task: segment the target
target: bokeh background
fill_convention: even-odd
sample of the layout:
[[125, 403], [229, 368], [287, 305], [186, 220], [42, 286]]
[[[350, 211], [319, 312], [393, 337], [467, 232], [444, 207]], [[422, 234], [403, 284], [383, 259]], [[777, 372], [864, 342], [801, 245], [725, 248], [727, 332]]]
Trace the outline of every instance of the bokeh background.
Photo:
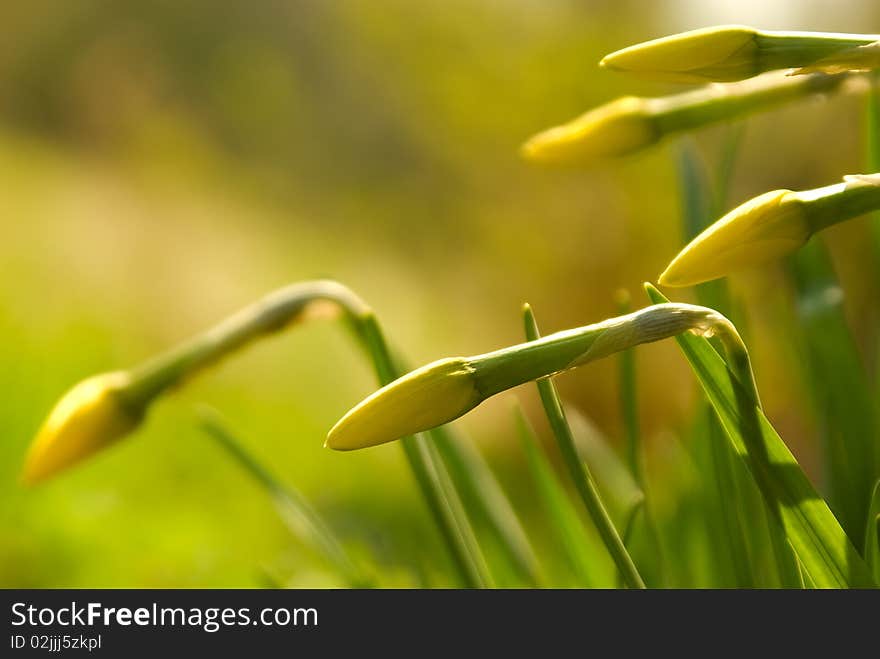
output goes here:
[[[328, 276], [352, 286], [375, 307], [391, 339], [416, 364], [455, 354], [475, 354], [521, 340], [520, 305], [529, 300], [546, 332], [596, 321], [615, 314], [614, 291], [627, 288], [641, 306], [641, 282], [654, 278], [683, 243], [673, 140], [640, 155], [579, 172], [536, 169], [517, 158], [518, 145], [529, 135], [624, 93], [661, 94], [675, 90], [597, 69], [602, 54], [641, 40], [710, 24], [736, 22], [767, 28], [880, 32], [880, 6], [867, 0], [777, 0], [773, 2], [525, 0], [175, 1], [32, 0], [0, 7], [0, 587], [335, 585], [325, 565], [293, 542], [263, 493], [196, 428], [193, 406], [204, 401], [221, 410], [255, 454], [303, 492], [358, 553], [374, 558], [386, 584], [411, 585], [419, 569], [442, 586], [444, 554], [395, 445], [341, 455], [321, 447], [327, 428], [373, 387], [373, 376], [342, 328], [332, 322], [316, 322], [260, 344], [160, 403], [138, 435], [41, 487], [26, 490], [17, 481], [23, 453], [50, 406], [71, 384], [95, 372], [127, 367], [194, 334], [273, 288], [298, 280]], [[862, 101], [848, 95], [809, 100], [749, 120], [729, 191], [729, 207], [771, 188], [814, 188], [863, 169]], [[793, 312], [786, 279], [774, 265], [732, 278], [733, 291], [750, 318], [747, 332], [768, 414], [818, 484], [816, 422], [799, 379], [801, 355], [790, 335]], [[673, 343], [638, 350], [641, 415], [651, 470], [665, 470], [698, 392]], [[540, 529], [506, 397], [498, 397], [461, 421], [539, 537]], [[875, 352], [869, 328], [880, 292], [868, 272], [867, 222], [856, 221], [825, 232], [844, 287], [848, 318], [867, 360]], [[613, 441], [622, 434], [615, 364], [609, 360], [559, 378], [560, 391]], [[709, 162], [716, 158], [724, 127], [698, 132], [695, 142]], [[532, 386], [511, 393], [536, 411]]]

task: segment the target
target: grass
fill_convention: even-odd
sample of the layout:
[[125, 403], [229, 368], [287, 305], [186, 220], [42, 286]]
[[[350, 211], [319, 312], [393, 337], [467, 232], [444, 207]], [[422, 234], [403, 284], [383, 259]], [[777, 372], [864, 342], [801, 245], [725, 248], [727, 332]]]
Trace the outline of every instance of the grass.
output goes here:
[[[758, 234], [712, 223], [725, 212], [742, 127], [728, 130], [714, 175], [687, 137], [677, 152], [685, 239], [694, 241], [712, 277], [727, 276], [741, 266], [759, 264], [748, 247], [757, 236], [772, 246], [756, 250], [768, 260], [797, 249], [787, 268], [797, 320], [793, 336], [779, 336], [805, 355], [798, 379], [821, 428], [826, 480], [816, 487], [765, 413], [748, 349], [736, 326], [748, 327], [730, 288], [723, 281], [702, 282], [694, 292], [701, 306], [670, 302], [655, 286], [645, 285], [652, 306], [634, 311], [621, 299], [619, 316], [542, 337], [530, 307], [524, 309], [526, 341], [473, 356], [445, 358], [412, 371], [388, 343], [373, 310], [351, 290], [331, 280], [299, 283], [269, 296], [181, 346], [137, 368], [116, 395], [140, 420], [154, 400], [202, 369], [262, 338], [313, 317], [316, 302], [328, 303], [341, 316], [373, 370], [380, 389], [351, 410], [328, 434], [327, 446], [348, 451], [397, 441], [433, 528], [426, 542], [443, 545], [445, 558], [432, 567], [451, 585], [468, 588], [507, 586], [674, 586], [868, 588], [880, 585], [880, 386], [847, 323], [842, 288], [830, 260], [817, 239], [798, 250], [812, 232], [880, 208], [880, 182], [870, 176], [824, 192], [780, 193], [742, 211]], [[591, 161], [641, 150], [664, 137], [727, 120], [817, 91], [836, 90], [859, 73], [846, 72], [740, 82], [661, 99], [638, 99], [610, 105], [584, 121], [542, 134], [524, 150], [528, 158], [544, 148]], [[350, 587], [388, 586], [372, 555], [353, 557], [346, 528], [259, 462], [216, 411], [201, 411], [199, 427], [264, 491], [296, 541]], [[639, 417], [636, 346], [674, 338], [703, 394], [692, 410], [690, 438], [679, 471], [658, 480], [652, 476]], [[546, 449], [522, 406], [515, 407], [515, 422], [529, 483], [504, 484], [491, 465], [451, 423], [491, 397], [534, 381], [555, 450]], [[625, 441], [621, 456], [601, 442], [599, 452], [572, 424], [552, 378], [612, 356], [619, 360], [619, 396]], [[875, 37], [738, 32], [733, 37], [754, 41], [768, 68], [817, 66]], [[40, 456], [55, 449], [83, 459], [100, 447], [105, 424], [92, 422], [85, 405], [74, 400], [60, 406], [75, 411], [44, 429]], [[735, 61], [716, 70], [719, 32], [707, 32], [644, 46], [606, 61], [615, 68], [649, 71], [657, 48], [675, 47], [683, 39], [698, 39], [710, 63], [699, 75], [739, 80], [764, 69]], [[872, 170], [880, 166], [879, 114], [876, 87], [868, 95], [866, 151]], [[543, 539], [514, 503], [529, 499], [552, 540]], [[803, 240], [788, 242], [788, 225], [805, 219]], [[589, 150], [602, 139], [613, 148]]]

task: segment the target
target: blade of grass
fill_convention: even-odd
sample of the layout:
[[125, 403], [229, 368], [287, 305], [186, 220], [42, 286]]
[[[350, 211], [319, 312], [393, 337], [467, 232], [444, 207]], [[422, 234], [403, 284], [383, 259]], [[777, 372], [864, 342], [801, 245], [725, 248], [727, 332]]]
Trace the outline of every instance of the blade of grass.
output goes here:
[[[481, 517], [496, 540], [503, 555], [515, 573], [526, 583], [534, 586], [541, 580], [538, 562], [524, 529], [512, 505], [486, 462], [475, 448], [457, 433], [451, 424], [428, 431], [432, 444], [436, 449], [436, 458], [442, 462], [451, 477], [450, 483], [462, 499], [462, 510], [473, 512]], [[404, 373], [411, 369], [400, 356], [386, 350], [387, 356], [381, 358], [383, 362], [388, 359], [392, 370], [383, 372]]]
[[219, 412], [207, 406], [200, 406], [197, 410], [198, 424], [201, 430], [219, 446], [259, 485], [265, 490], [273, 502], [282, 520], [295, 538], [332, 564], [350, 587], [359, 588], [371, 586], [371, 581], [354, 564], [331, 529], [298, 491], [283, 484], [245, 448], [243, 444], [230, 430]]
[[633, 509], [645, 499], [645, 495], [625, 462], [612, 447], [609, 439], [579, 410], [563, 403], [563, 407], [578, 455], [586, 465], [594, 479], [601, 498], [605, 502], [615, 524], [623, 528]]
[[[637, 384], [635, 350], [631, 348], [619, 353], [619, 393], [626, 443], [626, 453], [630, 471], [642, 493], [642, 501], [638, 508], [634, 507], [624, 533], [624, 543], [627, 548], [631, 547], [630, 541], [637, 516], [637, 510], [641, 510], [650, 543], [652, 547], [658, 574], [663, 575], [663, 550], [649, 498], [645, 462], [645, 448], [642, 443], [638, 409]], [[631, 311], [631, 300], [628, 291], [620, 291], [617, 296], [618, 314], [623, 315]]]
[[[754, 382], [743, 372], [745, 365], [735, 366], [733, 372], [706, 339], [683, 333], [676, 339], [702, 386], [738, 456], [747, 464], [775, 520], [782, 525], [797, 557], [809, 577], [817, 587], [874, 587], [875, 583], [866, 565], [827, 505], [819, 496], [782, 440], [764, 416], [751, 385], [742, 382]], [[654, 303], [667, 302], [666, 298], [653, 286], [646, 284], [646, 290]]]
[[[640, 439], [641, 435], [638, 412], [635, 355], [634, 349], [630, 348], [619, 353], [619, 397], [624, 429], [627, 461], [630, 470], [640, 487], [644, 488], [644, 474], [643, 453]], [[617, 310], [619, 315], [624, 315], [631, 312], [630, 296], [628, 292], [622, 290], [617, 293]]]
[[433, 432], [433, 442], [442, 461], [446, 465], [467, 510], [478, 513], [497, 541], [502, 553], [515, 574], [528, 585], [535, 586], [541, 582], [539, 563], [529, 539], [512, 505], [492, 471], [478, 450], [465, 438], [459, 437], [451, 426], [442, 426]]
[[[708, 432], [713, 468], [717, 478], [716, 496], [728, 544], [719, 551], [730, 556], [738, 585], [760, 585], [757, 557], [765, 553], [765, 545], [769, 542], [776, 575], [784, 587], [802, 587], [803, 583], [796, 561], [780, 527], [768, 519], [771, 514], [745, 468], [738, 460], [725, 438], [716, 415], [710, 414]], [[723, 144], [713, 192], [705, 162], [699, 158], [693, 139], [683, 142], [680, 164], [683, 186], [702, 185], [698, 190], [685, 191], [684, 222], [688, 241], [692, 239], [725, 212], [730, 181], [745, 124], [741, 123], [728, 132]], [[697, 298], [700, 304], [719, 310], [741, 328], [744, 320], [736, 311], [726, 279], [719, 279], [696, 286]], [[747, 518], [757, 521], [761, 517], [766, 524], [745, 523]], [[731, 506], [729, 501], [736, 501], [737, 505]]]
[[719, 163], [716, 168], [715, 184], [713, 198], [712, 217], [719, 217], [728, 205], [728, 200], [730, 184], [745, 130], [746, 123], [743, 121], [728, 125], [722, 148]]
[[[197, 373], [257, 341], [315, 317], [326, 317], [329, 306], [333, 316], [343, 316], [372, 361], [380, 384], [388, 383], [398, 376], [374, 312], [360, 297], [340, 283], [330, 280], [315, 280], [294, 284], [274, 291], [204, 332], [128, 372], [130, 383], [126, 388], [126, 399], [144, 413], [147, 406], [168, 390], [190, 379]], [[421, 446], [426, 441], [422, 435], [402, 440], [403, 451], [420, 490], [451, 555], [460, 583], [471, 588], [488, 584], [481, 568], [482, 557], [474, 552], [478, 547], [468, 519], [460, 513], [463, 507], [456, 502], [457, 494], [445, 474], [445, 467], [432, 453]]]
[[[590, 472], [578, 455], [561, 403], [551, 378], [544, 378], [536, 382], [545, 411], [565, 462], [580, 497], [627, 586], [631, 588], [645, 588], [645, 584], [614, 525], [600, 496]], [[533, 341], [541, 337], [534, 315], [529, 306], [525, 304], [524, 311], [525, 334], [528, 340]]]
[[[880, 76], [874, 75], [871, 79], [871, 88], [866, 97], [865, 139], [866, 147], [866, 171], [873, 172], [880, 171]], [[880, 281], [880, 213], [873, 213], [870, 222], [870, 227], [873, 239], [874, 251], [874, 260], [877, 277]]]
[[[724, 543], [717, 547], [718, 555], [728, 557], [734, 580], [733, 585], [744, 587], [758, 585], [752, 562], [749, 539], [750, 534], [742, 516], [745, 511], [753, 509], [753, 503], [747, 500], [738, 484], [738, 476], [731, 450], [724, 437], [716, 416], [711, 413], [707, 418], [706, 434], [702, 440], [708, 443], [714, 487], [713, 498], [716, 504], [712, 513], [720, 516]], [[716, 184], [717, 193], [713, 193], [710, 177], [693, 141], [689, 139], [682, 141], [678, 162], [682, 201], [682, 216], [687, 241], [704, 230], [714, 216], [721, 198], [726, 196], [727, 176], [732, 167], [737, 145], [735, 139], [728, 141], [724, 159], [725, 166]], [[730, 313], [730, 297], [726, 280], [715, 280], [695, 287], [699, 304], [717, 309], [726, 314]]]
[[844, 314], [843, 295], [827, 252], [821, 242], [813, 240], [796, 254], [791, 265], [796, 289], [798, 322], [803, 331], [806, 359], [802, 359], [819, 418], [830, 493], [829, 501], [853, 542], [859, 547], [863, 544], [868, 504], [874, 482], [880, 477], [880, 471], [875, 446], [877, 436], [874, 405], [862, 359]]
[[[463, 585], [470, 588], [489, 587], [491, 580], [475, 534], [445, 466], [431, 447], [423, 432], [403, 439], [401, 444], [414, 476], [449, 550], [460, 579]], [[380, 385], [388, 384], [400, 375], [374, 313], [368, 309], [363, 309], [357, 314], [350, 314], [349, 319], [355, 332], [371, 359]]]
[[[415, 451], [405, 448], [411, 455], [409, 460], [427, 459], [433, 463], [429, 470], [419, 469], [427, 479], [433, 471], [446, 490], [445, 497], [451, 506], [462, 513], [457, 520], [451, 516], [450, 521], [458, 530], [451, 529], [457, 542], [470, 547], [469, 557], [464, 556], [460, 546], [455, 552], [461, 556], [455, 562], [469, 562], [468, 572], [478, 579], [468, 578], [472, 585], [481, 582], [485, 585], [491, 581], [475, 534], [467, 517], [467, 510], [477, 511], [485, 519], [508, 560], [526, 582], [533, 584], [538, 581], [537, 560], [522, 526], [512, 506], [488, 466], [476, 450], [468, 451], [464, 442], [456, 441], [452, 428], [440, 427], [425, 433], [430, 437], [431, 451]], [[400, 357], [391, 353], [375, 316], [364, 314], [354, 325], [354, 330], [373, 362], [380, 384], [387, 384], [409, 370]]]
[[878, 480], [874, 487], [869, 508], [866, 526], [867, 530], [866, 534], [864, 555], [867, 563], [873, 575], [876, 582], [880, 585], [880, 480]]
[[[665, 577], [660, 559], [659, 539], [650, 537], [650, 528], [646, 529], [648, 535], [647, 542], [641, 537], [639, 521], [644, 519], [646, 496], [625, 461], [611, 445], [610, 440], [582, 412], [562, 401], [563, 408], [579, 456], [594, 479], [600, 498], [604, 502], [616, 528], [623, 529], [622, 538], [624, 545], [636, 564], [646, 583], [665, 584]], [[617, 585], [626, 586], [617, 570]]]
[[592, 563], [587, 549], [589, 541], [581, 519], [552, 467], [542, 452], [533, 429], [518, 404], [513, 408], [514, 418], [529, 471], [543, 505], [547, 520], [579, 585], [584, 586], [595, 586], [599, 585], [596, 569]]

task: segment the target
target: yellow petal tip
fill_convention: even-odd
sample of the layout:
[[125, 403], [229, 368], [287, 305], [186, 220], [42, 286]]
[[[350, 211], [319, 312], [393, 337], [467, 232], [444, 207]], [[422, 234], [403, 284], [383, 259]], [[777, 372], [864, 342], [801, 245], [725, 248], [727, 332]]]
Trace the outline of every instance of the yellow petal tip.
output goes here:
[[139, 425], [143, 414], [132, 413], [119, 394], [129, 383], [129, 375], [124, 372], [112, 372], [91, 377], [72, 387], [57, 403], [41, 427], [27, 454], [21, 478], [22, 484], [33, 485], [43, 481], [80, 461], [131, 432]]
[[333, 450], [354, 450], [375, 446], [442, 425], [469, 411], [482, 400], [472, 381], [472, 367], [462, 358], [450, 358], [431, 363], [404, 376], [380, 389], [354, 407], [340, 419], [328, 433], [326, 445]]

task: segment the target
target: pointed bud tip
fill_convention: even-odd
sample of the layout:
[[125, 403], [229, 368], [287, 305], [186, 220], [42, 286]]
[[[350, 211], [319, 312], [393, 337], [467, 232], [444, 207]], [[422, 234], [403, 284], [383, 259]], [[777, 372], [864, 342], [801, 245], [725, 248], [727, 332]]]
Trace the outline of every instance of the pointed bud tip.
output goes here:
[[30, 488], [38, 485], [44, 481], [47, 478], [48, 474], [41, 474], [35, 470], [34, 470], [29, 461], [26, 462], [21, 471], [18, 481], [20, 486]]
[[328, 433], [327, 445], [334, 450], [352, 450], [370, 447], [389, 442], [442, 425], [459, 417], [481, 402], [482, 397], [473, 382], [473, 369], [464, 358], [450, 358], [434, 362], [407, 374], [373, 393], [345, 414]]
[[671, 288], [681, 288], [697, 284], [703, 282], [695, 281], [693, 282], [682, 279], [679, 273], [676, 272], [675, 261], [672, 262], [658, 277], [657, 281], [658, 285]]
[[545, 135], [546, 131], [542, 132], [532, 136], [523, 143], [519, 149], [519, 154], [520, 158], [527, 162], [540, 163], [547, 161], [545, 154], [545, 147], [547, 140]]
[[754, 63], [756, 47], [753, 42], [757, 32], [753, 28], [739, 25], [721, 25], [670, 35], [629, 46], [606, 55], [599, 64], [603, 67], [644, 77], [672, 82], [695, 83], [714, 81], [733, 81], [754, 75]]
[[71, 388], [56, 404], [41, 427], [27, 454], [21, 479], [24, 484], [32, 485], [47, 479], [120, 439], [134, 430], [141, 422], [144, 413], [133, 413], [126, 404], [121, 395], [130, 382], [129, 375], [124, 372], [113, 372], [90, 377]]

